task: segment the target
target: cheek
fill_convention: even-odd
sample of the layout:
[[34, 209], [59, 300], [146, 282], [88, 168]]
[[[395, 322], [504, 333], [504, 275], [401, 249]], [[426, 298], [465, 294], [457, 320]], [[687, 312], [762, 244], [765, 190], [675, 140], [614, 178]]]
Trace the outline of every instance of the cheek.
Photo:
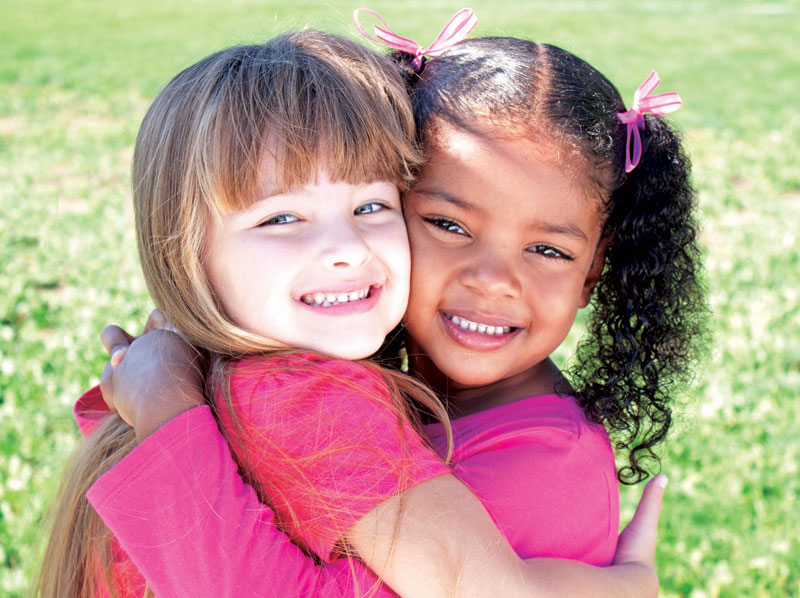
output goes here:
[[390, 267], [395, 279], [409, 281], [411, 266], [411, 257], [408, 237], [404, 224], [400, 223], [393, 226], [384, 228], [373, 236], [372, 246], [380, 249], [380, 259]]

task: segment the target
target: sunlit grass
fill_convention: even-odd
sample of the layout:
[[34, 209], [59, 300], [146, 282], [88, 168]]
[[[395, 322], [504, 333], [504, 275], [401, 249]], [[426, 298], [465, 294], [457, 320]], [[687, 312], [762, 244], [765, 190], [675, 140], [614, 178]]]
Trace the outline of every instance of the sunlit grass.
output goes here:
[[[662, 519], [658, 562], [664, 596], [690, 598], [800, 596], [798, 487], [800, 456], [800, 231], [800, 117], [798, 111], [800, 56], [797, 50], [800, 10], [795, 2], [663, 2], [650, 5], [631, 1], [513, 2], [472, 3], [480, 19], [478, 34], [502, 33], [526, 36], [571, 48], [609, 74], [627, 98], [651, 68], [660, 71], [663, 91], [679, 90], [687, 106], [672, 119], [684, 130], [700, 195], [711, 306], [715, 315], [715, 346], [690, 396], [682, 398], [677, 423], [664, 452], [664, 469], [672, 478]], [[306, 24], [351, 33], [349, 3], [202, 1], [128, 3], [30, 0], [21, 5], [0, 4], [0, 393], [0, 596], [22, 597], [33, 566], [33, 548], [43, 512], [77, 436], [69, 408], [80, 392], [98, 379], [104, 358], [97, 336], [104, 323], [115, 320], [135, 330], [151, 307], [137, 265], [129, 205], [128, 172], [133, 139], [147, 105], [159, 88], [180, 69], [222, 45], [259, 40], [281, 30]], [[398, 30], [428, 41], [460, 4], [415, 1], [372, 5]], [[640, 489], [624, 492], [624, 518], [628, 517]]]

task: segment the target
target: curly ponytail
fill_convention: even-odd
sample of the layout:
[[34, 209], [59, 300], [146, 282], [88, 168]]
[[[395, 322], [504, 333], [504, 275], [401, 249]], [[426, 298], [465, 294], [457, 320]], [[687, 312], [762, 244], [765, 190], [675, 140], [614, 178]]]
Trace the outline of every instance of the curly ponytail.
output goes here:
[[[672, 421], [670, 404], [674, 393], [691, 380], [692, 368], [704, 340], [705, 302], [701, 278], [694, 193], [689, 182], [690, 164], [682, 150], [678, 136], [663, 119], [648, 115], [642, 136], [643, 156], [639, 165], [629, 174], [620, 174], [621, 181], [610, 197], [604, 233], [608, 243], [605, 270], [595, 290], [593, 302], [594, 309], [589, 325], [590, 337], [579, 344], [576, 364], [570, 371], [580, 403], [592, 419], [603, 422], [615, 438], [617, 450], [628, 449], [628, 463], [617, 473], [622, 483], [636, 483], [647, 477], [647, 464], [659, 462], [652, 448], [664, 439]], [[616, 172], [622, 173], [624, 132], [621, 126], [617, 143]]]

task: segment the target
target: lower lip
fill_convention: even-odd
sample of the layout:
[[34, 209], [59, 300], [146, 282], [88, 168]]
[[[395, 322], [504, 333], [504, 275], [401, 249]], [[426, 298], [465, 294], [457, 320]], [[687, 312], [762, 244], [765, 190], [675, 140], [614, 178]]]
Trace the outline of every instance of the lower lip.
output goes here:
[[457, 344], [469, 349], [481, 351], [491, 351], [503, 348], [513, 341], [514, 338], [520, 333], [522, 329], [518, 328], [510, 332], [499, 335], [489, 335], [471, 331], [454, 324], [451, 320], [446, 317], [443, 312], [439, 312], [439, 316], [445, 331]]
[[335, 316], [343, 316], [362, 313], [370, 311], [377, 303], [383, 291], [383, 287], [371, 287], [369, 294], [366, 298], [358, 301], [342, 303], [337, 305], [323, 306], [311, 305], [299, 300], [299, 303], [316, 314]]

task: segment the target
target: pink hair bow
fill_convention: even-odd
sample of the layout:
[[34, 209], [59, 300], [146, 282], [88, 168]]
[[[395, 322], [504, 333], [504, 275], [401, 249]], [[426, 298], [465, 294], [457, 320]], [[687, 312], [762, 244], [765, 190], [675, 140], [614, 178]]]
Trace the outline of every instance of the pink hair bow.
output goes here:
[[[376, 42], [414, 56], [412, 63], [413, 68], [419, 72], [421, 68], [423, 56], [436, 57], [445, 50], [462, 41], [473, 30], [477, 23], [477, 19], [471, 9], [465, 7], [453, 16], [430, 45], [426, 49], [414, 41], [396, 34], [375, 11], [365, 8], [359, 8], [354, 11], [353, 17], [357, 28], [364, 36]], [[359, 21], [359, 15], [361, 11], [371, 14], [379, 20], [383, 27], [376, 25], [374, 27], [375, 36], [370, 35], [362, 26]]]
[[[627, 126], [627, 138], [625, 172], [630, 173], [638, 164], [642, 154], [642, 146], [639, 129], [643, 130], [645, 126], [644, 113], [649, 112], [656, 115], [660, 115], [670, 113], [680, 108], [682, 104], [679, 94], [675, 92], [664, 93], [653, 96], [650, 95], [660, 83], [660, 79], [654, 70], [638, 88], [635, 93], [633, 103], [630, 109], [622, 113], [617, 113], [619, 120]], [[630, 145], [633, 138], [633, 146]]]

